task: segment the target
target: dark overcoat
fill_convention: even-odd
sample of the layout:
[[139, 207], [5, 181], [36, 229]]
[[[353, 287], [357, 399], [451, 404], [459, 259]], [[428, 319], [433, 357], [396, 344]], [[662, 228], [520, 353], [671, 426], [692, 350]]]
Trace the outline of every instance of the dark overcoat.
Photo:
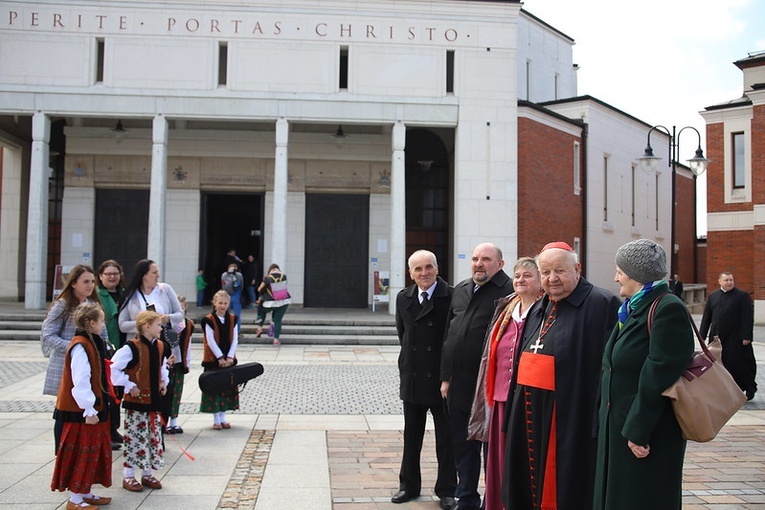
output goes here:
[[[670, 400], [660, 393], [676, 381], [685, 369], [694, 351], [694, 334], [685, 305], [663, 285], [646, 294], [631, 313], [622, 328], [615, 327], [604, 352], [601, 380], [601, 396], [594, 505], [595, 510], [617, 509], [622, 510], [657, 510], [681, 508], [682, 470], [686, 443], [674, 415]], [[627, 445], [628, 440], [639, 445], [650, 447], [650, 453], [643, 459], [636, 458]], [[649, 337], [647, 325], [649, 310], [654, 299], [664, 294], [654, 313], [652, 331]]]
[[[587, 510], [592, 504], [592, 489], [595, 476], [598, 402], [602, 355], [607, 339], [617, 320], [619, 300], [613, 293], [595, 286], [582, 277], [571, 294], [559, 302], [556, 320], [549, 334], [555, 334], [555, 396], [557, 467], [557, 501], [559, 510]], [[528, 487], [518, 485], [513, 474], [524, 468], [517, 462], [528, 463], [528, 447], [525, 430], [513, 428], [511, 424], [526, 423], [524, 400], [517, 386], [514, 394], [507, 397], [511, 404], [506, 411], [505, 426], [509, 426], [503, 486], [503, 500], [508, 508], [523, 508], [519, 502], [527, 498], [523, 491], [528, 492]], [[546, 295], [529, 310], [523, 332], [523, 351], [537, 340], [542, 325], [547, 317], [546, 312], [550, 300]]]
[[474, 396], [486, 332], [494, 313], [497, 300], [513, 292], [512, 280], [504, 271], [500, 270], [474, 293], [474, 283], [472, 278], [464, 280], [455, 286], [448, 318], [447, 330], [444, 343], [441, 366], [441, 380], [450, 382], [448, 397], [448, 405], [450, 409], [455, 409], [469, 414]]
[[440, 405], [442, 400], [440, 392], [440, 379], [439, 374], [444, 333], [452, 295], [452, 289], [446, 281], [437, 276], [437, 285], [430, 300], [421, 306], [419, 302], [419, 290], [416, 284], [406, 288], [399, 292], [396, 299], [396, 326], [401, 349], [398, 361], [400, 377], [400, 398], [404, 401], [424, 405]]

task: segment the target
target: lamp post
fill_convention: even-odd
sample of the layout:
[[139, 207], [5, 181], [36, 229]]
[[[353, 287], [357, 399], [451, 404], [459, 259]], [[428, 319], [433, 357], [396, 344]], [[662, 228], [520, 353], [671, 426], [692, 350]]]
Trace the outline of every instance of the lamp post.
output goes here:
[[698, 145], [694, 157], [687, 160], [688, 166], [694, 175], [694, 180], [706, 170], [709, 160], [704, 157], [701, 147], [701, 137], [699, 131], [691, 126], [686, 126], [678, 130], [674, 125], [671, 130], [661, 125], [654, 125], [647, 133], [647, 144], [643, 156], [638, 158], [638, 164], [643, 171], [650, 175], [655, 173], [660, 157], [654, 156], [650, 141], [651, 133], [655, 130], [659, 130], [669, 136], [670, 140], [669, 146], [668, 165], [671, 169], [671, 248], [669, 274], [671, 278], [675, 274], [676, 266], [675, 244], [676, 238], [676, 177], [679, 147], [679, 137], [684, 130], [689, 129], [696, 132], [698, 139]]

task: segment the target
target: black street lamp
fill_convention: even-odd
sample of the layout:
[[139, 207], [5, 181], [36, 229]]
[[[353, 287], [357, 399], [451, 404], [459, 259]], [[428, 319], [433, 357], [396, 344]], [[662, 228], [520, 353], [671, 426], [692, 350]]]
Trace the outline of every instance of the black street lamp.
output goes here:
[[676, 212], [676, 174], [678, 161], [679, 143], [679, 136], [685, 129], [690, 129], [696, 132], [698, 139], [698, 145], [693, 158], [687, 160], [688, 166], [694, 175], [694, 180], [706, 170], [709, 160], [704, 157], [701, 145], [701, 137], [699, 131], [691, 126], [685, 126], [678, 131], [674, 125], [671, 130], [661, 125], [657, 125], [650, 128], [647, 137], [647, 145], [643, 156], [638, 158], [638, 166], [651, 176], [656, 170], [660, 157], [654, 156], [650, 141], [651, 133], [657, 129], [670, 137], [668, 164], [671, 168], [671, 247], [669, 274], [671, 278], [675, 274], [676, 266], [675, 244], [676, 234], [675, 216]]

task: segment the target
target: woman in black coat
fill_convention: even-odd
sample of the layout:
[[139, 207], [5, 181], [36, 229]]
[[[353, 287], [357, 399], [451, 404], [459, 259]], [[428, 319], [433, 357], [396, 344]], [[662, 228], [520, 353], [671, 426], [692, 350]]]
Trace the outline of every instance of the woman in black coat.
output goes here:
[[[606, 346], [603, 358], [597, 461], [593, 509], [643, 510], [681, 509], [682, 469], [686, 445], [669, 399], [660, 394], [681, 376], [693, 354], [694, 338], [689, 316], [683, 302], [670, 292], [666, 280], [666, 254], [661, 246], [649, 240], [641, 239], [623, 245], [617, 252], [615, 281], [619, 283], [621, 296], [626, 298], [619, 310], [619, 320]], [[650, 334], [647, 325], [649, 310], [657, 297], [662, 297], [655, 310]]]

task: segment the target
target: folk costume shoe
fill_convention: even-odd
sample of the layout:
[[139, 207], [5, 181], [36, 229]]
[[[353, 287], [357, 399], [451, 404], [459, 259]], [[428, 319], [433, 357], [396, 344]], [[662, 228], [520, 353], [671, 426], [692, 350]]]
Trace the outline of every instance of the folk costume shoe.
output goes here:
[[146, 487], [157, 490], [162, 488], [162, 484], [152, 475], [150, 476], [142, 476], [141, 480], [141, 484]]
[[83, 501], [88, 504], [93, 505], [108, 505], [112, 501], [112, 497], [102, 497], [95, 495], [89, 497], [87, 496], [83, 497]]
[[99, 507], [88, 504], [83, 501], [82, 503], [78, 504], [74, 503], [71, 501], [67, 501], [66, 510], [98, 510]]
[[122, 485], [124, 489], [133, 492], [140, 492], [143, 490], [143, 486], [133, 477], [127, 477], [123, 479]]

